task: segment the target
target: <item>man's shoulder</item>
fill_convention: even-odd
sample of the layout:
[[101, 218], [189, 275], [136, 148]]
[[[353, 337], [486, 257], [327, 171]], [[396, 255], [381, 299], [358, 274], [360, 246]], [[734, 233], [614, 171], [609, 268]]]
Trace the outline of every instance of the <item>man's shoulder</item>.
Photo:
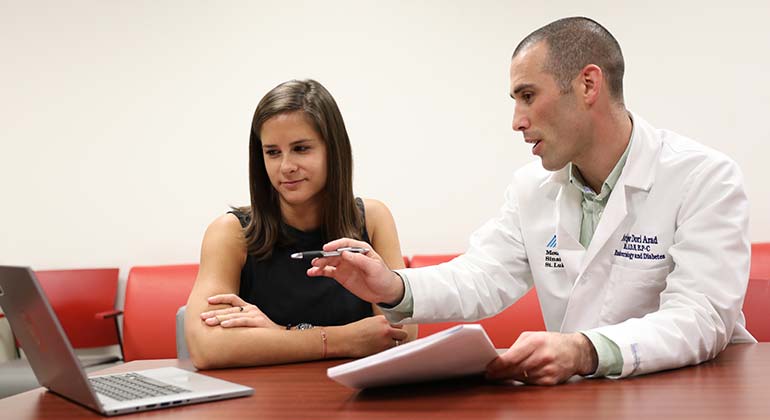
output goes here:
[[719, 182], [717, 180], [742, 183], [742, 173], [737, 163], [727, 155], [706, 145], [672, 131], [660, 129], [658, 133], [661, 140], [661, 149], [658, 161], [658, 179], [678, 180], [684, 186], [689, 186]]
[[694, 140], [688, 137], [666, 129], [659, 129], [657, 131], [662, 143], [661, 158], [664, 160], [672, 160], [676, 162], [680, 160], [708, 161], [715, 162], [732, 162], [732, 159], [723, 153], [704, 144]]
[[678, 170], [687, 167], [697, 167], [702, 165], [715, 166], [735, 166], [735, 162], [729, 157], [723, 153], [689, 137], [667, 129], [658, 129], [653, 127], [637, 116], [636, 119], [645, 127], [640, 127], [646, 132], [648, 137], [652, 134], [660, 143], [660, 153], [658, 157], [658, 168], [663, 170], [668, 169]]

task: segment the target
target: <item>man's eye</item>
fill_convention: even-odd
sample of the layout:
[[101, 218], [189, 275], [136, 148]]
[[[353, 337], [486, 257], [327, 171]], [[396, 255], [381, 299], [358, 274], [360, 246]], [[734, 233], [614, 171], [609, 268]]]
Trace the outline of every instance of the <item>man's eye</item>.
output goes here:
[[530, 103], [532, 100], [534, 95], [531, 93], [523, 93], [521, 96], [521, 97], [525, 102]]

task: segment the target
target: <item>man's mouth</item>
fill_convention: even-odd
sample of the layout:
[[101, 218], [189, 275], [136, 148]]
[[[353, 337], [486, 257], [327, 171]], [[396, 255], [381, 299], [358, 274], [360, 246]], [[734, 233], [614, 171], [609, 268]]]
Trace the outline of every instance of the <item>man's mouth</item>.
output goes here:
[[532, 149], [534, 149], [541, 141], [542, 140], [532, 139], [526, 139], [525, 137], [525, 142], [529, 144], [532, 144]]
[[526, 143], [531, 144], [532, 144], [532, 146], [531, 150], [534, 155], [538, 155], [539, 153], [539, 147], [537, 147], [541, 144], [542, 140], [532, 139], [525, 139]]

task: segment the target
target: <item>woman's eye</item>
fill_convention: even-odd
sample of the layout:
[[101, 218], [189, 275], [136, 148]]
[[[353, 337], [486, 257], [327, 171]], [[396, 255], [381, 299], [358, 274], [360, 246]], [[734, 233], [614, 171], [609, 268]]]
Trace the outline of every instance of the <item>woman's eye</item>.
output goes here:
[[281, 153], [277, 150], [273, 149], [269, 149], [264, 152], [264, 154], [270, 157], [274, 157], [279, 155]]
[[303, 146], [296, 146], [294, 150], [297, 152], [305, 152], [309, 150], [310, 150], [310, 146], [306, 146], [302, 145]]

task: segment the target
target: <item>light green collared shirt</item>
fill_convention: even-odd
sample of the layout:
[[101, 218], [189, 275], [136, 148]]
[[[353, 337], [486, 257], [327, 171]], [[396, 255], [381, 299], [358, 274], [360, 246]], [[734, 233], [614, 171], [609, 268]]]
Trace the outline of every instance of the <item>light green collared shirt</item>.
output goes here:
[[623, 170], [630, 148], [631, 141], [629, 141], [628, 146], [603, 184], [601, 190], [598, 194], [591, 189], [585, 182], [577, 167], [569, 162], [569, 182], [580, 190], [583, 198], [581, 203], [582, 211], [582, 215], [580, 235], [580, 243], [587, 249], [609, 199], [609, 197], [616, 184]]

